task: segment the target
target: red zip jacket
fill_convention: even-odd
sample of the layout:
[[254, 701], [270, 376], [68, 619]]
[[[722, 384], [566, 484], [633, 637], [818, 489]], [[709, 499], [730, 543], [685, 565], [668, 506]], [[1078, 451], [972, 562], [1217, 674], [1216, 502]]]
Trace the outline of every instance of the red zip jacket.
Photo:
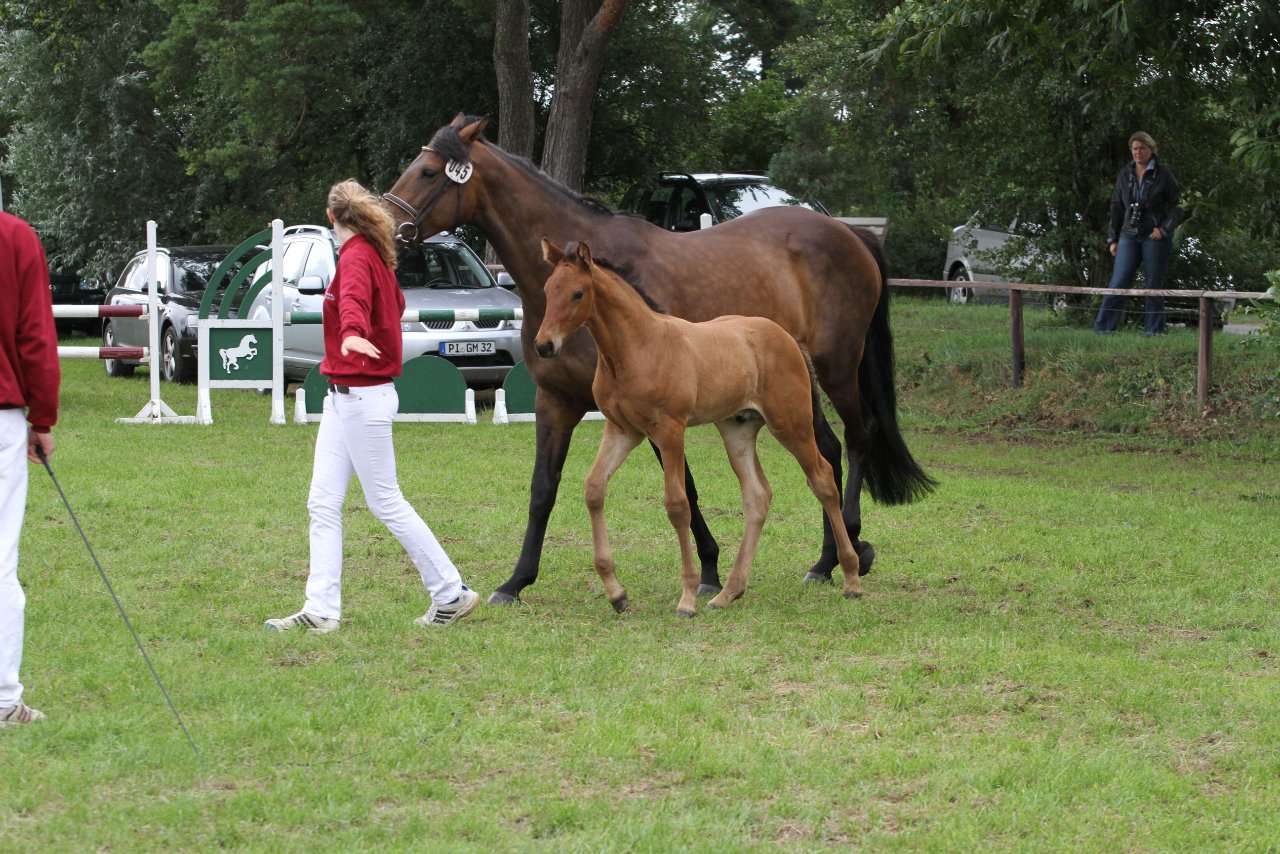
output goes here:
[[[384, 383], [401, 374], [403, 341], [401, 322], [405, 301], [394, 273], [388, 269], [375, 248], [363, 235], [357, 234], [347, 240], [340, 249], [336, 273], [326, 293], [322, 312], [325, 354], [320, 367], [321, 373], [338, 385], [366, 386]], [[341, 342], [351, 334], [367, 339], [379, 349], [381, 357], [376, 360], [358, 353], [342, 356]]]
[[60, 375], [48, 269], [44, 250], [36, 234], [25, 221], [0, 211], [0, 408], [26, 408], [28, 421], [36, 432], [48, 432], [57, 421]]

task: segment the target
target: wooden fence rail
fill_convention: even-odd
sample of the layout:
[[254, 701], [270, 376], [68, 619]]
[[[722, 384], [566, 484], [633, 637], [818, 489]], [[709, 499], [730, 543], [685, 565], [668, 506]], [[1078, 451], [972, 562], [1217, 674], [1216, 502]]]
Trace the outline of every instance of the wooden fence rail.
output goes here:
[[1212, 304], [1217, 299], [1246, 299], [1257, 300], [1276, 299], [1271, 292], [1123, 289], [1081, 287], [1008, 282], [954, 281], [907, 279], [890, 279], [890, 286], [928, 288], [951, 288], [960, 285], [973, 289], [1005, 289], [1009, 290], [1010, 322], [1012, 349], [1012, 382], [1015, 387], [1021, 387], [1025, 364], [1025, 353], [1023, 311], [1023, 292], [1041, 292], [1057, 294], [1156, 296], [1199, 299], [1199, 335], [1197, 369], [1197, 393], [1198, 409], [1203, 417], [1206, 412], [1212, 369]]

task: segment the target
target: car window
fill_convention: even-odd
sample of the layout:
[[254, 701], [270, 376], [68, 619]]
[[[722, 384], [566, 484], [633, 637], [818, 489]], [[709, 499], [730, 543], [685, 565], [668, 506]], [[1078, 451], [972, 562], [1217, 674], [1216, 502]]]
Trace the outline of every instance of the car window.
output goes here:
[[326, 286], [331, 281], [335, 266], [332, 249], [325, 245], [315, 244], [307, 259], [306, 264], [302, 271], [302, 277], [313, 276], [321, 278]]
[[396, 275], [402, 289], [430, 287], [468, 288], [486, 288], [494, 286], [492, 280], [480, 261], [470, 250], [459, 244], [427, 244], [418, 249], [412, 249], [402, 253], [397, 266]]
[[289, 282], [297, 282], [300, 272], [303, 268], [311, 242], [299, 240], [292, 242], [285, 246], [283, 254], [283, 280]]
[[669, 186], [659, 186], [652, 191], [643, 202], [641, 208], [638, 212], [648, 221], [660, 226], [665, 226], [667, 214], [673, 192], [673, 188]]
[[140, 278], [134, 281], [141, 266], [141, 259], [135, 258], [128, 263], [122, 272], [115, 286], [121, 289], [139, 290], [142, 283]]
[[[128, 281], [126, 287], [131, 290], [146, 293], [148, 289], [147, 265], [145, 255], [138, 255], [132, 263], [134, 267], [128, 273]], [[156, 273], [162, 289], [166, 289], [171, 278], [168, 255], [157, 253], [156, 258]]]
[[[174, 258], [173, 266], [176, 277], [173, 288], [174, 293], [199, 295], [203, 293], [217, 268], [226, 257], [222, 252], [211, 252], [206, 254], [180, 255]], [[229, 270], [224, 285], [234, 277], [240, 267], [236, 266]], [[167, 284], [162, 277], [162, 286]]]
[[696, 228], [700, 221], [701, 214], [706, 212], [705, 207], [694, 188], [686, 186], [679, 189], [675, 208], [677, 212], [674, 222], [689, 225]]
[[748, 184], [730, 184], [706, 186], [706, 193], [714, 209], [713, 214], [717, 220], [731, 219], [762, 208], [788, 205], [792, 206], [813, 207], [778, 188], [755, 183]]

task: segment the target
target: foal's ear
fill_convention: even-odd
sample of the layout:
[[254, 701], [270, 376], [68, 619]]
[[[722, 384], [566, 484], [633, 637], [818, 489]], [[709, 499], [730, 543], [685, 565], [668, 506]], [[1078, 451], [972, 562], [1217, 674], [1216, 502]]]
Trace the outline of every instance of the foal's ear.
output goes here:
[[578, 242], [576, 246], [576, 258], [579, 264], [585, 268], [590, 268], [593, 262], [589, 246], [584, 242]]
[[553, 266], [554, 266], [564, 259], [564, 254], [561, 249], [553, 244], [544, 236], [541, 242], [543, 259]]

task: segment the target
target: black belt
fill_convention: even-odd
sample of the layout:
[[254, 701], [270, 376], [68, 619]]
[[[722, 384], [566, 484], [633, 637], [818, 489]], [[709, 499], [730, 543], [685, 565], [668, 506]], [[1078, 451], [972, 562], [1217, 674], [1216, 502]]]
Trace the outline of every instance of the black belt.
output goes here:
[[330, 383], [328, 388], [332, 391], [341, 394], [350, 394], [350, 386]]

